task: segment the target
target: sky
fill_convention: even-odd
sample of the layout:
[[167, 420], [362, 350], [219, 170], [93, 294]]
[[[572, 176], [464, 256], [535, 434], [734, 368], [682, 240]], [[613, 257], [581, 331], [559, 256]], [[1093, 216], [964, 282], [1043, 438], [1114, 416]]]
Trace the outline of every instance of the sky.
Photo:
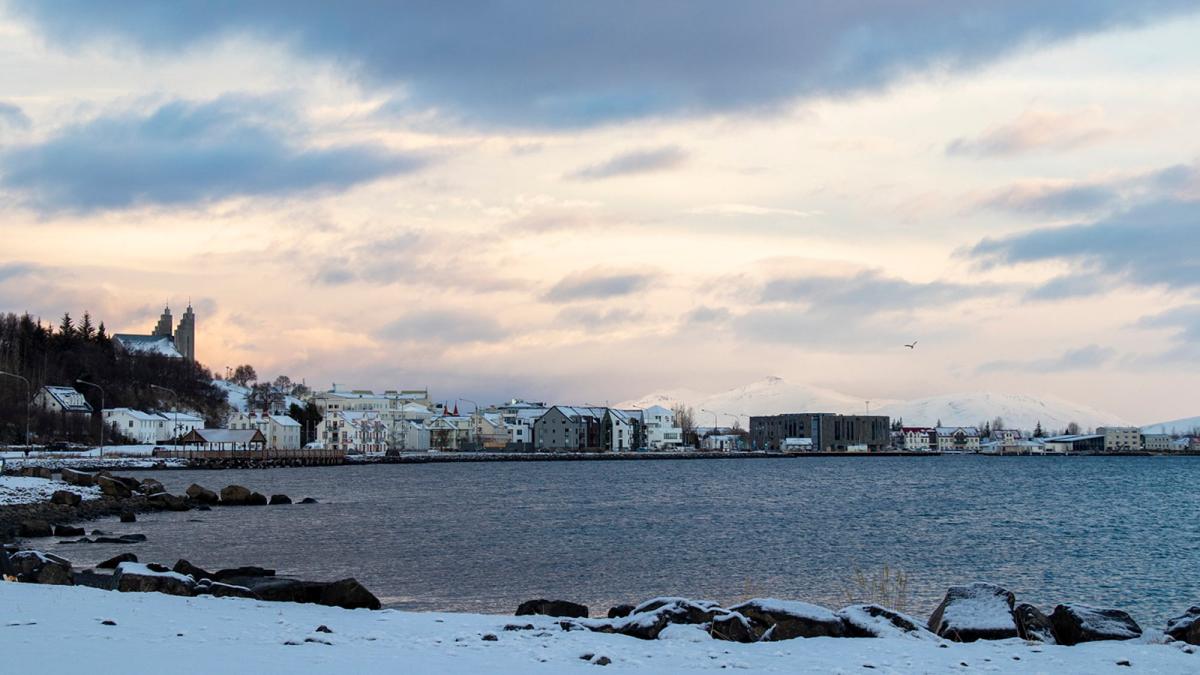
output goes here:
[[115, 332], [149, 332], [164, 304], [196, 307], [198, 359], [217, 373], [242, 362], [319, 387], [430, 388], [435, 398], [495, 401], [512, 397], [580, 403], [613, 402], [675, 387], [714, 392], [774, 375], [875, 400], [982, 391], [1056, 395], [1144, 423], [1200, 414], [1200, 43], [1200, 2], [957, 0], [814, 2], [373, 2], [0, 0], [0, 311], [30, 312], [49, 321], [88, 310]]

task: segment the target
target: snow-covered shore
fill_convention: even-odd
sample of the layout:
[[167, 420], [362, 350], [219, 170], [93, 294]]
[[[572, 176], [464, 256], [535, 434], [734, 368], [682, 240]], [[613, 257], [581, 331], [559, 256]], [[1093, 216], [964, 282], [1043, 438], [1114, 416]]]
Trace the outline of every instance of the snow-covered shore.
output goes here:
[[0, 506], [24, 504], [32, 504], [48, 501], [56, 490], [69, 490], [79, 495], [84, 499], [98, 498], [101, 493], [97, 487], [84, 487], [72, 486], [57, 480], [49, 480], [44, 478], [4, 475], [0, 475]]
[[[562, 631], [552, 618], [354, 610], [308, 605], [213, 597], [182, 598], [154, 593], [118, 593], [86, 588], [0, 582], [0, 656], [16, 672], [77, 673], [83, 665], [91, 672], [120, 672], [134, 663], [238, 673], [529, 673], [594, 672], [601, 656], [612, 661], [607, 667], [616, 671], [670, 674], [737, 670], [770, 673], [958, 673], [975, 670], [1010, 673], [1193, 673], [1200, 670], [1200, 655], [1184, 652], [1185, 645], [1154, 644], [1150, 639], [1120, 642], [1098, 642], [1069, 647], [1026, 643], [1016, 639], [965, 644], [909, 638], [814, 638], [750, 644], [716, 641], [694, 626], [672, 626], [670, 634], [653, 641], [586, 631]], [[504, 630], [509, 625], [534, 625], [534, 630]]]

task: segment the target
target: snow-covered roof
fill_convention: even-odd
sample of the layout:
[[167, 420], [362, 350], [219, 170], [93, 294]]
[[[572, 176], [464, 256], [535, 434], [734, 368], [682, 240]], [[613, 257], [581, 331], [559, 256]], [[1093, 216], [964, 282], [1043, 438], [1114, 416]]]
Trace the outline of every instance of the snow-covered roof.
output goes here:
[[266, 442], [261, 432], [256, 429], [243, 430], [225, 429], [197, 429], [188, 433], [184, 438], [184, 442], [188, 442], [192, 439], [205, 443], [234, 443], [243, 444], [253, 442]]
[[953, 435], [959, 431], [961, 431], [969, 436], [979, 436], [980, 434], [978, 428], [974, 427], [937, 427], [936, 430], [937, 434], [947, 436]]
[[174, 358], [183, 358], [181, 354], [176, 347], [172, 338], [164, 336], [125, 334], [115, 334], [113, 338], [124, 350], [131, 353], [148, 354], [157, 354]]
[[565, 415], [573, 421], [576, 421], [581, 418], [588, 417], [598, 420], [604, 416], [605, 409], [600, 407], [561, 406], [554, 406], [558, 409]]
[[285, 415], [269, 415], [270, 420], [282, 426], [293, 427], [301, 427], [300, 422], [289, 416]]
[[47, 385], [43, 387], [43, 391], [61, 406], [66, 412], [92, 412], [92, 407], [87, 401], [82, 393], [71, 387]]
[[105, 417], [121, 415], [124, 415], [140, 421], [163, 421], [164, 417], [157, 413], [149, 413], [126, 407], [110, 408], [103, 411]]
[[1101, 434], [1076, 434], [1074, 435], [1063, 435], [1045, 438], [1045, 442], [1076, 442], [1086, 440], [1101, 439], [1105, 437]]

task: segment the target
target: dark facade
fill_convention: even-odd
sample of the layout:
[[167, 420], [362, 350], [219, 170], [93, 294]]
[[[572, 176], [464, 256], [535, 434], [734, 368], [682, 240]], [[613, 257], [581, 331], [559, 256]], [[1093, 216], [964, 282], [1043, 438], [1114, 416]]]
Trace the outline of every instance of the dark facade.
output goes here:
[[865, 446], [872, 452], [883, 450], [889, 445], [890, 419], [886, 416], [856, 415], [842, 415], [830, 413], [790, 413], [770, 416], [751, 416], [750, 421], [750, 440], [752, 449], [763, 451], [781, 451], [784, 440], [790, 438], [812, 438], [814, 452], [833, 452], [846, 451], [852, 446]]
[[602, 413], [596, 409], [554, 406], [533, 423], [533, 442], [537, 451], [555, 451], [596, 452], [603, 450], [603, 436]]

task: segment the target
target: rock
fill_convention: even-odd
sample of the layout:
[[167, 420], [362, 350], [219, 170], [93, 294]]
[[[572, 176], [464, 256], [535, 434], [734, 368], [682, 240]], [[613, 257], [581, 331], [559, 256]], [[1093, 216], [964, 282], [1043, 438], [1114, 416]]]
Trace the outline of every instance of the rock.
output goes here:
[[635, 610], [633, 605], [624, 604], [615, 606], [609, 609], [607, 614], [608, 618], [612, 619], [626, 617]]
[[129, 552], [125, 552], [99, 563], [95, 567], [98, 569], [115, 569], [121, 562], [138, 562], [138, 557], [134, 554]]
[[275, 494], [270, 497], [269, 501], [269, 505], [287, 505], [292, 504], [292, 500], [286, 495], [280, 494]]
[[55, 555], [32, 550], [22, 550], [8, 556], [8, 573], [23, 582], [56, 585], [73, 585], [73, 580], [70, 561]]
[[53, 493], [50, 500], [52, 504], [56, 504], [70, 506], [77, 506], [82, 502], [82, 497], [76, 493], [64, 490], [58, 490]]
[[978, 582], [949, 588], [943, 600], [930, 617], [927, 628], [941, 637], [958, 642], [972, 642], [978, 640], [998, 640], [1017, 637], [1018, 633], [1013, 614], [1015, 596], [1010, 592], [994, 584]]
[[1125, 640], [1140, 637], [1143, 631], [1129, 614], [1121, 610], [1106, 608], [1095, 608], [1084, 605], [1072, 604], [1057, 605], [1050, 618], [1058, 644], [1070, 646], [1085, 642], [1109, 640]]
[[130, 562], [123, 562], [118, 565], [113, 578], [113, 588], [120, 592], [155, 592], [179, 596], [193, 596], [196, 583], [190, 577], [169, 571], [155, 571], [144, 565]]
[[1168, 620], [1166, 634], [1173, 639], [1200, 646], [1200, 606], [1193, 606], [1180, 616]]
[[210, 505], [214, 505], [220, 503], [220, 498], [216, 493], [194, 483], [186, 489], [185, 494], [194, 501], [201, 504]]
[[159, 492], [149, 496], [147, 500], [151, 503], [164, 509], [172, 511], [186, 511], [191, 508], [185, 498], [165, 492]]
[[340, 607], [347, 609], [355, 609], [362, 608], [377, 610], [381, 608], [379, 599], [352, 577], [330, 583], [323, 590], [319, 604]]
[[118, 544], [129, 544], [140, 543], [146, 541], [146, 535], [142, 534], [128, 534], [115, 537], [107, 536], [98, 537], [91, 541], [81, 540], [76, 543]]
[[61, 469], [61, 477], [64, 483], [81, 487], [89, 487], [95, 485], [95, 478], [92, 474], [74, 470], [67, 468]]
[[934, 638], [933, 634], [911, 617], [878, 605], [869, 604], [849, 606], [838, 611], [837, 616], [843, 620], [847, 637], [905, 637]]
[[27, 477], [32, 477], [41, 478], [49, 480], [53, 479], [53, 473], [50, 469], [42, 467], [23, 467], [21, 470], [20, 475]]
[[207, 504], [201, 504], [196, 507], [197, 512], [198, 511], [212, 511], [211, 507]]
[[596, 632], [617, 633], [645, 640], [656, 640], [665, 628], [673, 624], [685, 624], [696, 625], [709, 623], [718, 615], [728, 613], [713, 603], [692, 601], [684, 598], [657, 598], [636, 606], [628, 616], [605, 621], [584, 622], [583, 626]]
[[65, 585], [69, 586], [74, 584], [74, 579], [70, 564], [63, 564], [57, 561], [48, 561], [39, 570], [35, 581], [40, 584], [53, 585]]
[[762, 633], [742, 614], [735, 612], [715, 616], [711, 623], [709, 633], [714, 639], [744, 643], [757, 642], [761, 637]]
[[223, 581], [234, 578], [259, 577], [273, 577], [277, 574], [275, 570], [252, 566], [244, 566], [242, 567], [224, 569], [220, 570], [213, 574], [207, 576], [217, 581]]
[[74, 585], [99, 589], [102, 590], [112, 590], [112, 574], [100, 573], [90, 570], [73, 572]]
[[121, 523], [131, 523], [136, 522], [136, 515], [132, 512], [126, 511], [121, 513], [119, 519]]
[[18, 529], [18, 537], [27, 538], [48, 537], [53, 535], [53, 530], [48, 522], [41, 520], [25, 520], [20, 523]]
[[310, 497], [306, 497], [299, 502], [301, 504], [316, 504], [320, 502], [314, 498]]
[[246, 505], [252, 493], [249, 489], [238, 485], [231, 485], [224, 488], [220, 491], [220, 503], [223, 505], [237, 506], [242, 505]]
[[126, 499], [132, 497], [132, 490], [123, 482], [111, 476], [100, 474], [95, 479], [96, 485], [100, 487], [103, 494], [106, 496], [122, 499]]
[[294, 579], [279, 577], [233, 577], [224, 579], [224, 583], [245, 587], [258, 595], [261, 600], [268, 601], [308, 603], [319, 603], [326, 584], [302, 581]]
[[578, 618], [587, 618], [589, 614], [588, 607], [563, 600], [554, 600], [538, 599], [524, 602], [519, 605], [515, 615], [519, 616], [528, 615], [542, 615], [555, 617]]
[[593, 664], [599, 666], [606, 666], [611, 664], [612, 662], [610, 658], [606, 656], [601, 656], [592, 661]]
[[192, 564], [188, 560], [181, 559], [176, 562], [172, 569], [175, 572], [190, 576], [197, 581], [213, 578], [213, 574]]
[[486, 641], [494, 642], [499, 640], [498, 636], [494, 634], [489, 633], [482, 635], [481, 640]]
[[328, 634], [332, 634], [333, 632], [331, 629], [324, 625], [319, 625], [315, 630], [315, 632], [319, 632]]
[[268, 498], [260, 493], [252, 492], [245, 505], [254, 506], [261, 506], [268, 505]]
[[158, 479], [148, 478], [141, 481], [140, 485], [137, 487], [137, 491], [146, 495], [151, 495], [159, 493], [166, 493], [166, 488]]
[[791, 639], [801, 637], [843, 637], [846, 630], [841, 619], [831, 611], [823, 607], [802, 602], [767, 599], [754, 599], [730, 608], [731, 611], [740, 613], [752, 622], [765, 627], [761, 640], [774, 641]]
[[79, 537], [85, 535], [85, 531], [83, 528], [64, 525], [57, 525], [54, 529], [54, 536], [59, 537]]
[[1057, 644], [1054, 632], [1054, 628], [1050, 618], [1034, 605], [1027, 603], [1020, 603], [1015, 606], [1013, 613], [1019, 636], [1024, 640], [1049, 644]]
[[210, 595], [214, 597], [230, 597], [260, 600], [259, 596], [248, 588], [209, 580], [206, 579], [197, 583], [195, 590], [197, 595]]

